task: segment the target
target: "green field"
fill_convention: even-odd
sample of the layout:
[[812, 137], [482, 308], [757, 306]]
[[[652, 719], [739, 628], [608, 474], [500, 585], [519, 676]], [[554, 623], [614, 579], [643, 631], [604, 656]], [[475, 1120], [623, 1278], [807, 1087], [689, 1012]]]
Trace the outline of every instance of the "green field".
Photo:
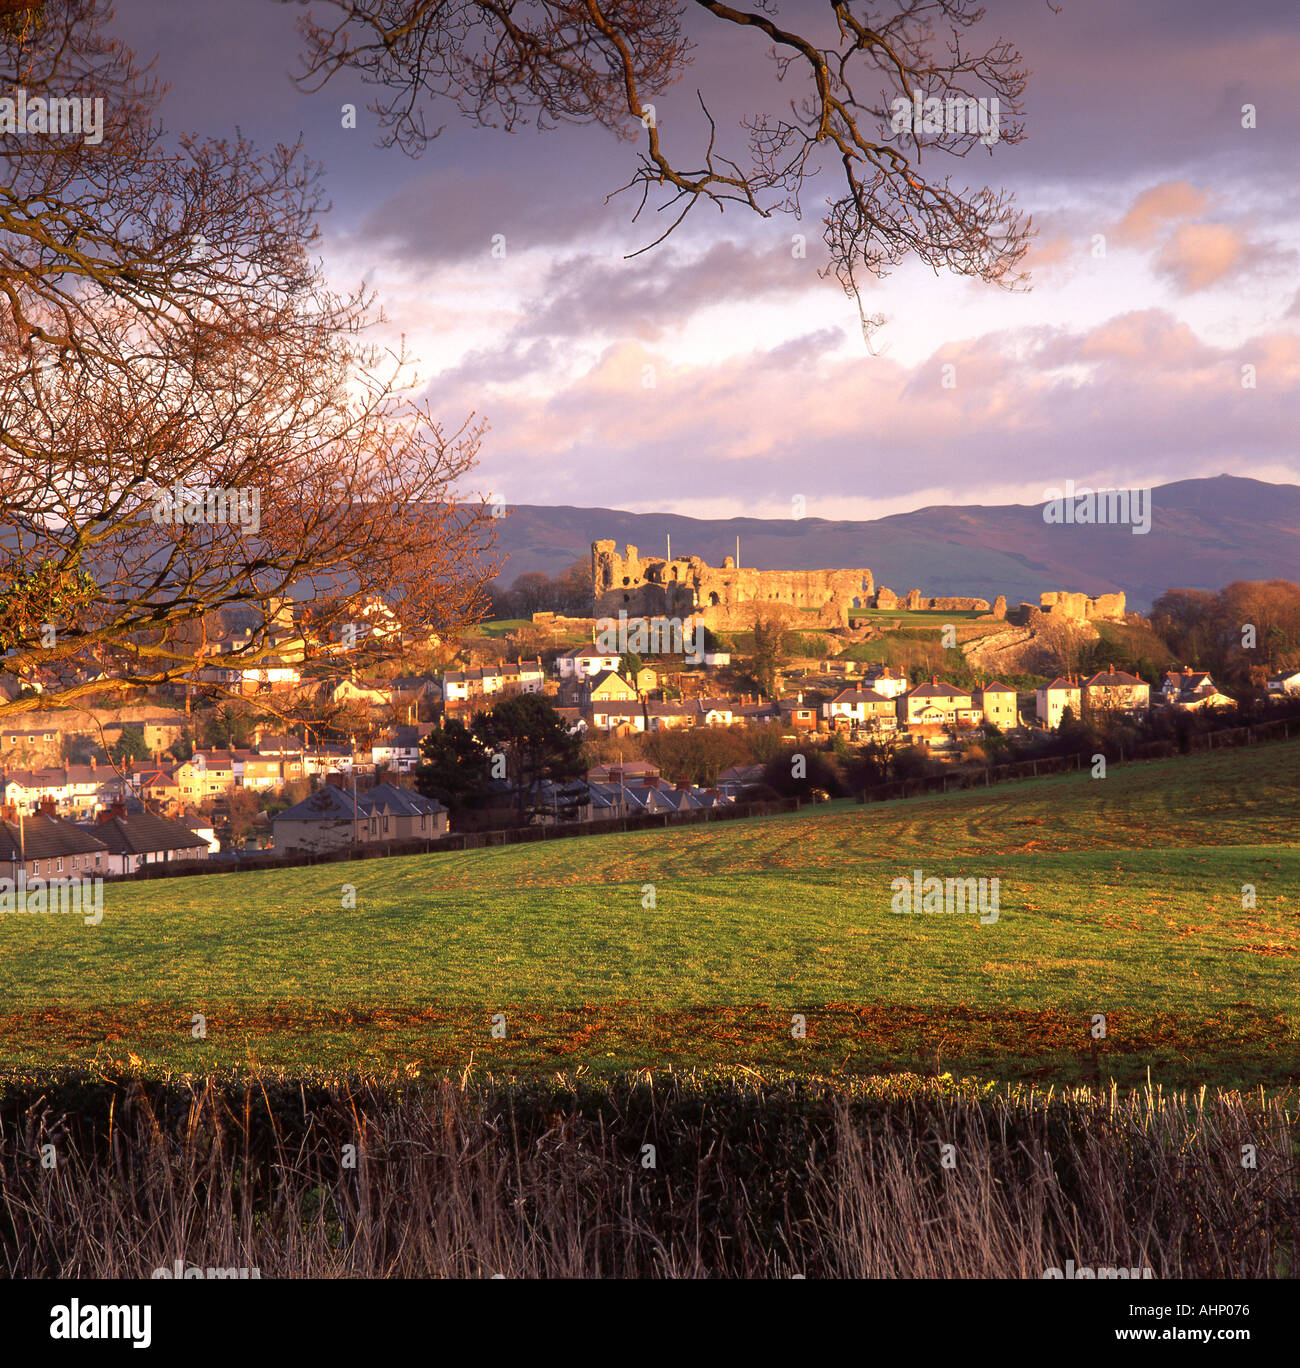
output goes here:
[[[108, 887], [99, 927], [67, 916], [0, 916], [0, 1063], [25, 1067], [72, 1063], [197, 1071], [239, 1065], [427, 1071], [477, 1062], [501, 1073], [675, 1065], [860, 1074], [891, 1071], [962, 1072], [1012, 1079], [1270, 1083], [1300, 1079], [1300, 742], [1113, 768], [1105, 780], [1072, 775], [894, 804], [833, 804], [786, 816], [484, 850]], [[992, 925], [970, 915], [900, 915], [891, 911], [891, 880], [920, 867], [925, 876], [999, 878], [999, 917]], [[1091, 1012], [1107, 1014], [1108, 1037], [1094, 1048], [1087, 1031]], [[192, 1038], [192, 1014], [206, 1016], [206, 1039]], [[506, 1039], [491, 1037], [493, 1014], [505, 1014]], [[791, 1038], [793, 1014], [805, 1017], [807, 1038]], [[1255, 908], [1242, 909], [1244, 884], [1255, 886]], [[355, 885], [355, 908], [343, 908], [343, 884]]]
[[971, 610], [912, 610], [852, 609], [849, 613], [850, 622], [857, 620], [877, 626], [892, 624], [902, 627], [918, 627], [933, 628], [937, 635], [944, 624], [974, 622], [982, 618], [987, 618], [989, 614]]

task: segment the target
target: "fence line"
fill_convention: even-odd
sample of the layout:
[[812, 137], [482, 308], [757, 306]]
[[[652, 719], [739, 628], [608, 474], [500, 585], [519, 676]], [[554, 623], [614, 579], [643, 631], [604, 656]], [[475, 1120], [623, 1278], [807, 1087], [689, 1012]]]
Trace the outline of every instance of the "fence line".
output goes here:
[[[560, 839], [692, 825], [799, 811], [810, 800], [795, 797], [740, 803], [726, 803], [707, 808], [476, 832], [450, 833], [444, 837], [372, 842], [336, 850], [286, 855], [265, 852], [235, 861], [176, 861], [144, 866], [132, 873], [110, 877], [110, 883], [296, 867], [444, 851], [460, 851]], [[1040, 757], [971, 772], [883, 782], [858, 795], [859, 803], [890, 801], [1082, 770], [1088, 761], [1078, 753]], [[1184, 752], [1266, 743], [1290, 738], [1293, 719], [1279, 719], [1212, 732], [1190, 734], [1181, 741], [1152, 741], [1127, 749], [1118, 747], [1118, 757], [1107, 757], [1110, 764], [1169, 758]]]
[[286, 855], [264, 852], [235, 861], [195, 860], [147, 864], [132, 873], [110, 877], [109, 882], [123, 882], [294, 867], [445, 851], [460, 851], [575, 837], [691, 825], [797, 811], [810, 800], [795, 797], [739, 803], [725, 803], [709, 808], [635, 815], [584, 822], [572, 822], [473, 832], [451, 833], [443, 837], [369, 842], [334, 850]]
[[[1091, 763], [1082, 754], [1072, 753], [1062, 756], [1047, 756], [990, 767], [971, 773], [957, 773], [882, 782], [859, 796], [859, 801], [865, 803], [915, 797], [937, 792], [958, 791], [1028, 778], [1043, 777], [1080, 770]], [[1202, 733], [1191, 733], [1181, 741], [1163, 740], [1140, 743], [1134, 747], [1119, 746], [1117, 756], [1107, 756], [1108, 763], [1117, 764], [1168, 758], [1185, 753], [1272, 742], [1289, 739], [1295, 719], [1277, 719], [1273, 721]]]

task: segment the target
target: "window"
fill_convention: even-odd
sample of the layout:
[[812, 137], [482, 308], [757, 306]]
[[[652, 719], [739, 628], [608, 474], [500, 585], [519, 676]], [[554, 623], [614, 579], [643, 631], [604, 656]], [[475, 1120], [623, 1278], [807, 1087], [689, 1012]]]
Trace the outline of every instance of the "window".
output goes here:
[[385, 814], [382, 819], [382, 828], [384, 833], [389, 832], [389, 817]]

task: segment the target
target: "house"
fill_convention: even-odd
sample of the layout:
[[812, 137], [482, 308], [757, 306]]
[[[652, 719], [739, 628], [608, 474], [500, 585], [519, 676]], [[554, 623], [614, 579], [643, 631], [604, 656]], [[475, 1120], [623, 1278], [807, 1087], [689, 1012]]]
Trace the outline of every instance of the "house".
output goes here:
[[267, 732], [255, 735], [255, 746], [258, 754], [265, 757], [276, 757], [286, 759], [301, 758], [304, 746], [302, 741], [292, 735]]
[[727, 667], [731, 665], [732, 657], [730, 652], [722, 651], [705, 651], [703, 657], [703, 663], [706, 669]]
[[363, 813], [359, 805], [350, 792], [334, 784], [326, 784], [299, 803], [272, 818], [273, 844], [276, 852], [322, 852], [339, 850], [362, 840]]
[[1177, 696], [1169, 705], [1173, 709], [1184, 712], [1200, 711], [1208, 709], [1237, 708], [1236, 700], [1219, 692], [1213, 685], [1208, 688]]
[[1081, 686], [1074, 676], [1056, 678], [1036, 691], [1036, 716], [1040, 725], [1049, 730], [1059, 729], [1064, 712], [1068, 708], [1076, 722], [1081, 718]]
[[658, 687], [659, 677], [656, 671], [648, 666], [642, 666], [634, 675], [632, 682], [637, 693], [643, 695], [651, 693]]
[[735, 718], [732, 700], [724, 698], [702, 698], [697, 700], [699, 708], [699, 724], [707, 726], [731, 726]]
[[907, 690], [907, 680], [903, 673], [896, 674], [887, 666], [872, 663], [864, 672], [861, 683], [863, 687], [868, 688], [888, 698], [897, 698]]
[[107, 874], [108, 848], [105, 841], [71, 822], [44, 811], [20, 819], [13, 807], [6, 807], [0, 826], [0, 876], [16, 882], [20, 869], [29, 878], [70, 878]]
[[742, 801], [756, 788], [766, 783], [764, 766], [757, 764], [731, 766], [718, 776], [717, 790], [725, 798], [731, 801]]
[[591, 706], [591, 726], [598, 730], [613, 731], [625, 728], [631, 731], [644, 731], [646, 727], [646, 716], [642, 705], [638, 702], [624, 702], [602, 703], [598, 702]]
[[587, 722], [581, 707], [557, 706], [555, 710], [556, 714], [565, 725], [571, 735], [581, 734], [587, 730]]
[[371, 840], [396, 840], [439, 837], [448, 834], [448, 810], [439, 802], [415, 791], [389, 783], [382, 783], [360, 795], [358, 802], [368, 824], [367, 836]]
[[336, 772], [341, 773], [350, 773], [354, 767], [354, 755], [351, 746], [339, 744], [316, 744], [306, 748], [303, 753], [303, 763], [304, 777], [317, 777]]
[[442, 695], [445, 702], [450, 703], [465, 701], [471, 698], [507, 693], [540, 693], [544, 690], [545, 676], [541, 663], [539, 659], [483, 667], [464, 671], [445, 672], [442, 677]]
[[815, 707], [804, 704], [802, 692], [794, 698], [778, 699], [778, 705], [782, 722], [787, 727], [797, 731], [815, 731], [817, 722], [817, 713]]
[[447, 834], [448, 810], [435, 800], [425, 798], [418, 793], [385, 782], [354, 798], [351, 792], [332, 782], [272, 819], [274, 849], [283, 852], [317, 852], [338, 851], [372, 842], [425, 838], [430, 839]]
[[146, 865], [185, 860], [199, 860], [209, 858], [209, 840], [180, 822], [148, 812], [127, 812], [120, 802], [101, 814], [98, 822], [79, 828], [97, 837], [107, 848], [104, 873], [127, 874]]
[[980, 710], [985, 721], [994, 725], [1003, 732], [1018, 727], [1018, 695], [1015, 689], [998, 681], [981, 684], [972, 694], [972, 706]]
[[432, 722], [397, 726], [373, 742], [371, 748], [371, 760], [377, 771], [381, 765], [401, 773], [410, 773], [421, 761], [421, 741], [436, 728]]
[[1149, 686], [1138, 677], [1123, 671], [1117, 671], [1111, 666], [1106, 671], [1095, 674], [1083, 683], [1083, 707], [1086, 716], [1130, 714], [1146, 710], [1149, 705]]
[[595, 676], [591, 677], [586, 689], [586, 702], [589, 707], [599, 703], [622, 702], [631, 702], [638, 698], [637, 688], [615, 670], [606, 670]]
[[1160, 700], [1167, 706], [1183, 712], [1197, 711], [1212, 708], [1235, 707], [1235, 701], [1219, 692], [1209, 673], [1186, 668], [1181, 671], [1170, 671], [1165, 673], [1159, 692]]
[[649, 730], [653, 732], [692, 727], [699, 717], [699, 708], [693, 703], [680, 701], [648, 702], [644, 709]]
[[823, 714], [833, 726], [841, 723], [856, 727], [864, 727], [880, 730], [892, 730], [896, 725], [896, 703], [872, 689], [849, 688], [842, 691], [831, 700], [823, 705]]
[[586, 645], [560, 653], [556, 658], [555, 665], [560, 680], [595, 676], [607, 671], [616, 671], [620, 668], [621, 657], [618, 653], [603, 651], [592, 645]]
[[910, 728], [913, 724], [931, 725], [938, 723], [956, 724], [972, 722], [974, 710], [971, 695], [964, 690], [946, 683], [941, 683], [933, 676], [930, 682], [917, 685], [896, 699], [897, 716], [900, 723]]
[[198, 671], [195, 677], [200, 682], [216, 684], [232, 692], [245, 696], [261, 693], [291, 691], [301, 684], [301, 673], [297, 666], [303, 660], [304, 644], [301, 637], [280, 637], [269, 642], [272, 653], [262, 655], [250, 629], [199, 648], [199, 655], [213, 662]]
[[1189, 667], [1179, 671], [1165, 671], [1159, 691], [1161, 699], [1165, 704], [1174, 704], [1181, 695], [1189, 695], [1205, 689], [1214, 690], [1214, 685], [1210, 673], [1203, 671], [1192, 671]]
[[250, 752], [214, 750], [196, 750], [189, 759], [177, 766], [172, 773], [182, 802], [196, 804], [234, 787], [243, 777], [243, 757]]
[[1271, 696], [1280, 697], [1300, 695], [1300, 670], [1285, 670], [1268, 678], [1266, 687], [1267, 693]]
[[781, 721], [780, 705], [774, 700], [767, 700], [759, 698], [750, 699], [746, 697], [734, 707], [733, 716], [735, 722], [750, 725], [760, 725]]
[[596, 819], [612, 817], [667, 813], [722, 805], [726, 800], [715, 791], [697, 789], [684, 780], [672, 785], [658, 777], [637, 783], [588, 784], [591, 816]]
[[408, 720], [418, 720], [420, 708], [426, 704], [431, 705], [442, 701], [443, 695], [441, 685], [430, 676], [407, 676], [395, 678], [390, 685], [392, 704], [408, 709]]
[[642, 782], [650, 778], [659, 778], [661, 770], [651, 762], [642, 760], [630, 760], [614, 764], [604, 764], [593, 767], [587, 773], [588, 783], [619, 783], [620, 777], [627, 782]]
[[152, 809], [172, 814], [179, 810], [183, 803], [179, 785], [169, 770], [164, 768], [152, 768], [131, 776], [131, 785], [142, 800]]
[[389, 705], [391, 701], [389, 689], [382, 681], [345, 679], [338, 682], [328, 693], [329, 700], [337, 704], [360, 703], [369, 707], [384, 707]]
[[7, 771], [0, 782], [0, 793], [3, 803], [28, 811], [35, 811], [48, 801], [56, 812], [66, 815], [89, 815], [98, 809], [119, 783], [112, 769], [100, 770], [94, 761], [89, 765], [72, 765], [63, 767]]

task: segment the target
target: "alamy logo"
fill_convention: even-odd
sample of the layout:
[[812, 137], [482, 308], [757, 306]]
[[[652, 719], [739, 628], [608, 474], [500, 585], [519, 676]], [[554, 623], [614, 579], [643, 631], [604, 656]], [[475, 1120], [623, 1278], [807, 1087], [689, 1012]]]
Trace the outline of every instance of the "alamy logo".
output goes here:
[[1152, 495], [1150, 489], [1104, 489], [1095, 491], [1085, 487], [1076, 487], [1073, 481], [1067, 480], [1063, 490], [1053, 487], [1044, 491], [1043, 520], [1049, 524], [1086, 525], [1118, 525], [1131, 524], [1132, 535], [1143, 535], [1151, 530]]
[[67, 1305], [57, 1305], [51, 1308], [50, 1338], [58, 1340], [89, 1339], [93, 1340], [130, 1339], [134, 1348], [148, 1348], [151, 1343], [151, 1307], [134, 1305], [100, 1306], [91, 1304], [83, 1305], [75, 1298]]
[[237, 522], [244, 532], [256, 535], [260, 529], [260, 489], [234, 489], [190, 488], [179, 482], [174, 487], [160, 491], [156, 497], [151, 518], [157, 525], [233, 524]]
[[1150, 1279], [1154, 1277], [1153, 1269], [1147, 1266], [1121, 1267], [1112, 1266], [1086, 1267], [1076, 1267], [1074, 1260], [1067, 1260], [1064, 1271], [1058, 1267], [1047, 1268], [1041, 1276], [1045, 1279], [1085, 1280], [1111, 1280]]
[[596, 645], [605, 653], [610, 655], [683, 654], [690, 663], [701, 664], [705, 656], [704, 633], [698, 630], [694, 619], [629, 617], [626, 611], [620, 611], [617, 620], [609, 617], [601, 618], [597, 624]]
[[969, 97], [923, 98], [918, 94], [910, 98], [899, 96], [891, 102], [891, 131], [900, 133], [909, 127], [915, 134], [939, 135], [946, 133], [960, 135], [979, 133], [979, 142], [986, 146], [998, 142], [1000, 137], [1000, 103], [998, 98]]
[[996, 923], [999, 915], [999, 878], [956, 878], [924, 877], [921, 868], [913, 871], [913, 878], [900, 876], [892, 880], [890, 887], [894, 894], [890, 905], [894, 914], [944, 914], [963, 913], [978, 914], [980, 922], [985, 925]]
[[187, 1264], [182, 1259], [176, 1259], [171, 1269], [165, 1266], [156, 1267], [151, 1276], [154, 1280], [163, 1279], [172, 1279], [197, 1280], [204, 1279], [231, 1280], [260, 1280], [260, 1268], [238, 1267], [204, 1267], [199, 1265]]
[[103, 880], [100, 876], [28, 880], [25, 869], [19, 868], [16, 879], [0, 878], [0, 915], [15, 913], [57, 913], [82, 915], [84, 925], [99, 925], [103, 916]]
[[103, 97], [34, 97], [29, 99], [25, 89], [19, 87], [12, 97], [0, 98], [0, 134], [18, 135], [39, 134], [80, 135], [86, 145], [99, 145], [103, 139]]

